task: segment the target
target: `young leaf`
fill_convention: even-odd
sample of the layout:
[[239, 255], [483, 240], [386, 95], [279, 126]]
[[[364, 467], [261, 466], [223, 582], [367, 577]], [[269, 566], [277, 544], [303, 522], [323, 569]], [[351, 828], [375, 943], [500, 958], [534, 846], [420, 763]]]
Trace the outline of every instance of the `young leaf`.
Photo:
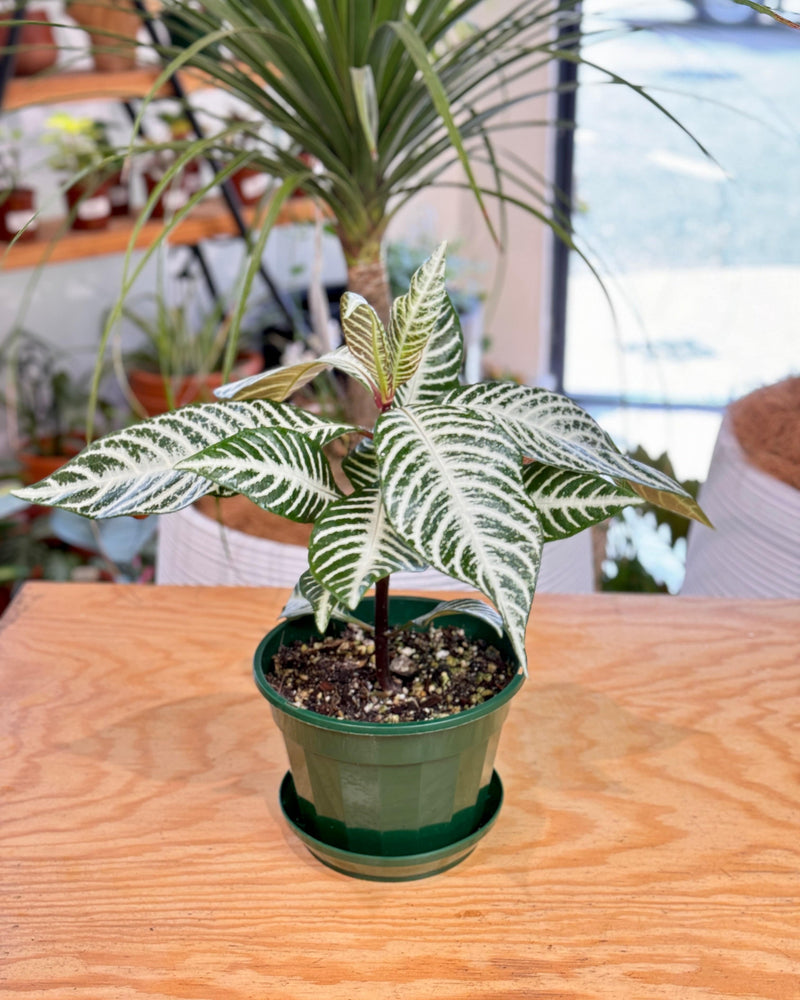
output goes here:
[[352, 355], [347, 347], [343, 346], [334, 351], [313, 360], [271, 369], [222, 386], [215, 390], [215, 397], [224, 400], [246, 401], [260, 399], [282, 401], [311, 381], [325, 369], [331, 367], [353, 377], [372, 393], [374, 388], [369, 372], [362, 363]]
[[178, 468], [193, 472], [226, 488], [242, 494], [264, 509], [298, 522], [313, 522], [328, 505], [341, 496], [326, 458], [319, 446], [297, 431], [257, 428], [244, 430], [182, 461]]
[[425, 565], [416, 554], [399, 538], [387, 519], [380, 492], [377, 486], [371, 486], [344, 498], [326, 508], [315, 524], [309, 547], [310, 569], [317, 580], [347, 607], [354, 608], [368, 588], [377, 580], [401, 570], [419, 570]]
[[537, 512], [524, 491], [520, 450], [493, 421], [461, 407], [425, 405], [411, 409], [395, 408], [381, 415], [376, 422], [374, 443], [382, 474], [381, 489], [389, 518], [399, 535], [434, 567], [452, 577], [471, 584], [491, 599], [502, 616], [510, 639], [523, 666], [525, 662], [525, 629], [534, 593], [542, 546], [542, 532]]
[[340, 317], [345, 343], [350, 352], [369, 374], [369, 378], [377, 391], [380, 401], [385, 403], [391, 400], [394, 389], [391, 356], [384, 327], [373, 307], [360, 295], [346, 291], [340, 301]]
[[423, 350], [421, 359], [413, 376], [404, 384], [397, 388], [395, 399], [397, 405], [406, 407], [418, 404], [441, 402], [447, 394], [457, 388], [463, 364], [463, 336], [459, 319], [449, 297], [445, 295], [433, 332]]
[[37, 504], [58, 506], [89, 517], [107, 517], [136, 514], [161, 514], [179, 510], [215, 489], [215, 484], [205, 477], [178, 468], [182, 461], [243, 429], [261, 426], [299, 430], [322, 445], [346, 432], [349, 426], [331, 422], [290, 406], [268, 402], [250, 403], [215, 403], [186, 406], [109, 435], [92, 443], [75, 458], [49, 477], [16, 492], [24, 499]]
[[434, 331], [438, 320], [445, 306], [445, 257], [446, 243], [442, 243], [412, 276], [409, 292], [395, 299], [392, 305], [388, 337], [394, 375], [395, 388], [409, 381], [419, 366], [424, 350]]
[[632, 489], [624, 485], [618, 485], [596, 476], [562, 470], [534, 462], [524, 467], [522, 476], [526, 491], [538, 510], [542, 525], [545, 542], [568, 537], [615, 514], [628, 505], [640, 504], [642, 500], [634, 494]]

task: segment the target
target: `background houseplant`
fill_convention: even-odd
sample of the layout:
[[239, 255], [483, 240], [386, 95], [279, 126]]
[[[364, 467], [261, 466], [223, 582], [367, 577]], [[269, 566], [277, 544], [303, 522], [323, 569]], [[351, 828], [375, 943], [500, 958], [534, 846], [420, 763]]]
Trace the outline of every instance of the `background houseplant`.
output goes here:
[[[226, 401], [178, 410], [97, 441], [61, 471], [16, 495], [35, 502], [59, 506], [93, 517], [170, 512], [216, 490], [240, 492], [273, 513], [314, 524], [309, 551], [310, 570], [304, 574], [284, 614], [292, 619], [311, 615], [321, 633], [335, 621], [363, 614], [362, 595], [375, 584], [370, 631], [375, 673], [369, 692], [382, 691], [397, 706], [407, 697], [393, 680], [390, 626], [402, 622], [389, 608], [389, 576], [396, 570], [429, 565], [482, 591], [498, 610], [469, 600], [466, 607], [505, 633], [506, 652], [525, 670], [525, 630], [533, 598], [543, 542], [576, 532], [643, 498], [705, 521], [695, 501], [671, 478], [619, 453], [605, 433], [576, 404], [550, 391], [507, 383], [459, 384], [463, 347], [457, 316], [444, 290], [445, 254], [441, 246], [415, 275], [408, 294], [394, 301], [388, 329], [361, 296], [346, 292], [340, 307], [346, 345], [318, 359], [268, 371], [217, 390]], [[376, 762], [362, 760], [365, 733], [349, 734], [350, 722], [314, 722], [314, 713], [287, 702], [264, 677], [262, 648], [256, 661], [257, 677], [279, 716], [295, 771], [295, 793], [305, 802], [297, 823], [312, 824], [311, 836], [325, 860], [345, 868], [341, 854], [370, 855], [368, 874], [376, 876], [374, 859], [407, 843], [399, 834], [428, 814], [411, 791], [431, 762], [420, 748], [434, 741], [434, 753], [449, 759], [450, 788], [437, 781], [434, 798], [453, 804], [433, 853], [446, 852], [445, 867], [464, 845], [461, 808], [477, 810], [490, 799], [497, 726], [465, 712], [456, 719], [424, 719], [409, 729], [383, 724], [392, 762], [414, 763], [408, 782], [391, 790], [370, 770], [368, 778], [351, 780], [353, 767]], [[335, 483], [322, 446], [355, 429], [297, 408], [283, 400], [328, 367], [343, 371], [367, 387], [380, 414], [374, 428], [354, 432], [361, 439], [343, 462], [351, 488], [342, 492]], [[470, 770], [468, 806], [463, 803], [462, 752], [481, 765]], [[335, 732], [335, 750], [320, 750], [318, 729]], [[479, 729], [464, 747], [457, 737], [462, 725]], [[441, 727], [452, 732], [449, 752], [437, 744]], [[292, 810], [291, 789], [284, 789], [284, 809]], [[401, 816], [394, 811], [398, 797], [406, 804]], [[394, 869], [389, 877], [414, 877]], [[392, 819], [381, 809], [388, 801]], [[370, 729], [370, 741], [382, 738]]]
[[26, 240], [35, 238], [37, 226], [35, 196], [34, 189], [22, 183], [20, 161], [22, 134], [20, 129], [0, 129], [0, 240], [9, 241], [13, 239]]
[[[130, 391], [145, 415], [154, 415], [188, 403], [213, 398], [212, 391], [222, 383], [221, 368], [229, 330], [229, 320], [220, 304], [214, 305], [204, 313], [197, 315], [197, 289], [191, 283], [184, 291], [180, 302], [170, 304], [161, 290], [136, 306], [132, 304], [125, 307], [124, 317], [144, 338], [144, 343], [137, 349], [126, 354], [124, 362], [126, 380]], [[240, 354], [236, 371], [241, 377], [261, 370], [261, 358], [256, 352]]]
[[[68, 355], [59, 355], [51, 344], [27, 330], [15, 330], [7, 339], [0, 354], [0, 364], [3, 374], [2, 402], [6, 409], [7, 423], [16, 442], [16, 456], [24, 482], [34, 482], [53, 471], [76, 454], [86, 443], [84, 428], [90, 397], [86, 380], [71, 373]], [[96, 423], [104, 432], [115, 424], [115, 407], [101, 396], [96, 405]]]
[[41, 140], [51, 149], [47, 164], [67, 179], [63, 189], [70, 216], [70, 224], [73, 229], [95, 230], [105, 228], [111, 216], [110, 187], [120, 168], [120, 159], [110, 147], [105, 124], [86, 117], [74, 116], [66, 112], [58, 112], [47, 119], [47, 129]]

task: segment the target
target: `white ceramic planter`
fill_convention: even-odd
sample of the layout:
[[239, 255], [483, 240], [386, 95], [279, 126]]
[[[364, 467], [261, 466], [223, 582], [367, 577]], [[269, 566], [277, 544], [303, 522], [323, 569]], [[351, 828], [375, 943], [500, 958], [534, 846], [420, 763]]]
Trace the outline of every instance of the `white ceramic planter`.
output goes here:
[[680, 594], [740, 598], [800, 598], [800, 491], [764, 473], [749, 463], [734, 433], [730, 416], [726, 415], [721, 426], [711, 461], [708, 477], [701, 489], [699, 502], [715, 527], [713, 531], [693, 522], [688, 539], [686, 577]]
[[[254, 536], [228, 528], [191, 507], [160, 518], [155, 582], [160, 584], [265, 586], [292, 587], [307, 566], [306, 547], [286, 544]], [[593, 589], [592, 555], [590, 533], [584, 532], [571, 538], [548, 544], [545, 549], [538, 587], [539, 592], [588, 593]], [[443, 590], [472, 590], [468, 585], [454, 581], [435, 570], [429, 569], [419, 573], [399, 573], [393, 575], [393, 586], [398, 589]]]

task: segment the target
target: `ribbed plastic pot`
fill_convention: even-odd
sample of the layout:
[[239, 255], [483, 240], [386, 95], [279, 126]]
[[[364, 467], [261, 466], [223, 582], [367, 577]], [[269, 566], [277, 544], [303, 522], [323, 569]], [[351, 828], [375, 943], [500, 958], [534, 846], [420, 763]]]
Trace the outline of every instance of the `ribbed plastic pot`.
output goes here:
[[[519, 672], [503, 691], [479, 706], [445, 718], [403, 723], [374, 723], [330, 718], [298, 707], [284, 699], [267, 681], [273, 657], [281, 646], [318, 635], [311, 617], [282, 623], [262, 640], [255, 655], [254, 672], [257, 687], [270, 703], [274, 720], [284, 736], [297, 800], [298, 822], [316, 838], [333, 848], [376, 857], [406, 856], [436, 851], [469, 837], [484, 822], [496, 750], [511, 699], [524, 681]], [[461, 627], [469, 637], [487, 639], [511, 664], [518, 663], [508, 640], [499, 637], [487, 623], [467, 615], [449, 616], [443, 622]], [[438, 601], [424, 598], [394, 597], [390, 603], [390, 625], [400, 625], [429, 611]], [[375, 601], [369, 597], [358, 606], [357, 615], [371, 621]], [[342, 626], [333, 622], [328, 632], [341, 631]]]

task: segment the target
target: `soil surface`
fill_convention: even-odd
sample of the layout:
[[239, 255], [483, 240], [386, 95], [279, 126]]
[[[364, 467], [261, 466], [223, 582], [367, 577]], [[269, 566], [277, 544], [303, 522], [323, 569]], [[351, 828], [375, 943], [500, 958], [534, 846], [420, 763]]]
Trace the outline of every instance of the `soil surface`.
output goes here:
[[297, 642], [282, 648], [273, 661], [273, 671], [266, 679], [286, 699], [296, 705], [331, 717], [372, 722], [406, 722], [445, 717], [479, 705], [504, 688], [516, 675], [516, 666], [506, 664], [498, 651], [486, 641], [467, 638], [463, 630], [452, 626], [431, 629], [427, 632], [398, 631], [390, 634], [390, 668], [397, 688], [387, 693], [378, 685], [374, 663], [374, 645], [372, 637], [356, 626], [348, 626], [341, 636], [318, 639], [313, 642]]

